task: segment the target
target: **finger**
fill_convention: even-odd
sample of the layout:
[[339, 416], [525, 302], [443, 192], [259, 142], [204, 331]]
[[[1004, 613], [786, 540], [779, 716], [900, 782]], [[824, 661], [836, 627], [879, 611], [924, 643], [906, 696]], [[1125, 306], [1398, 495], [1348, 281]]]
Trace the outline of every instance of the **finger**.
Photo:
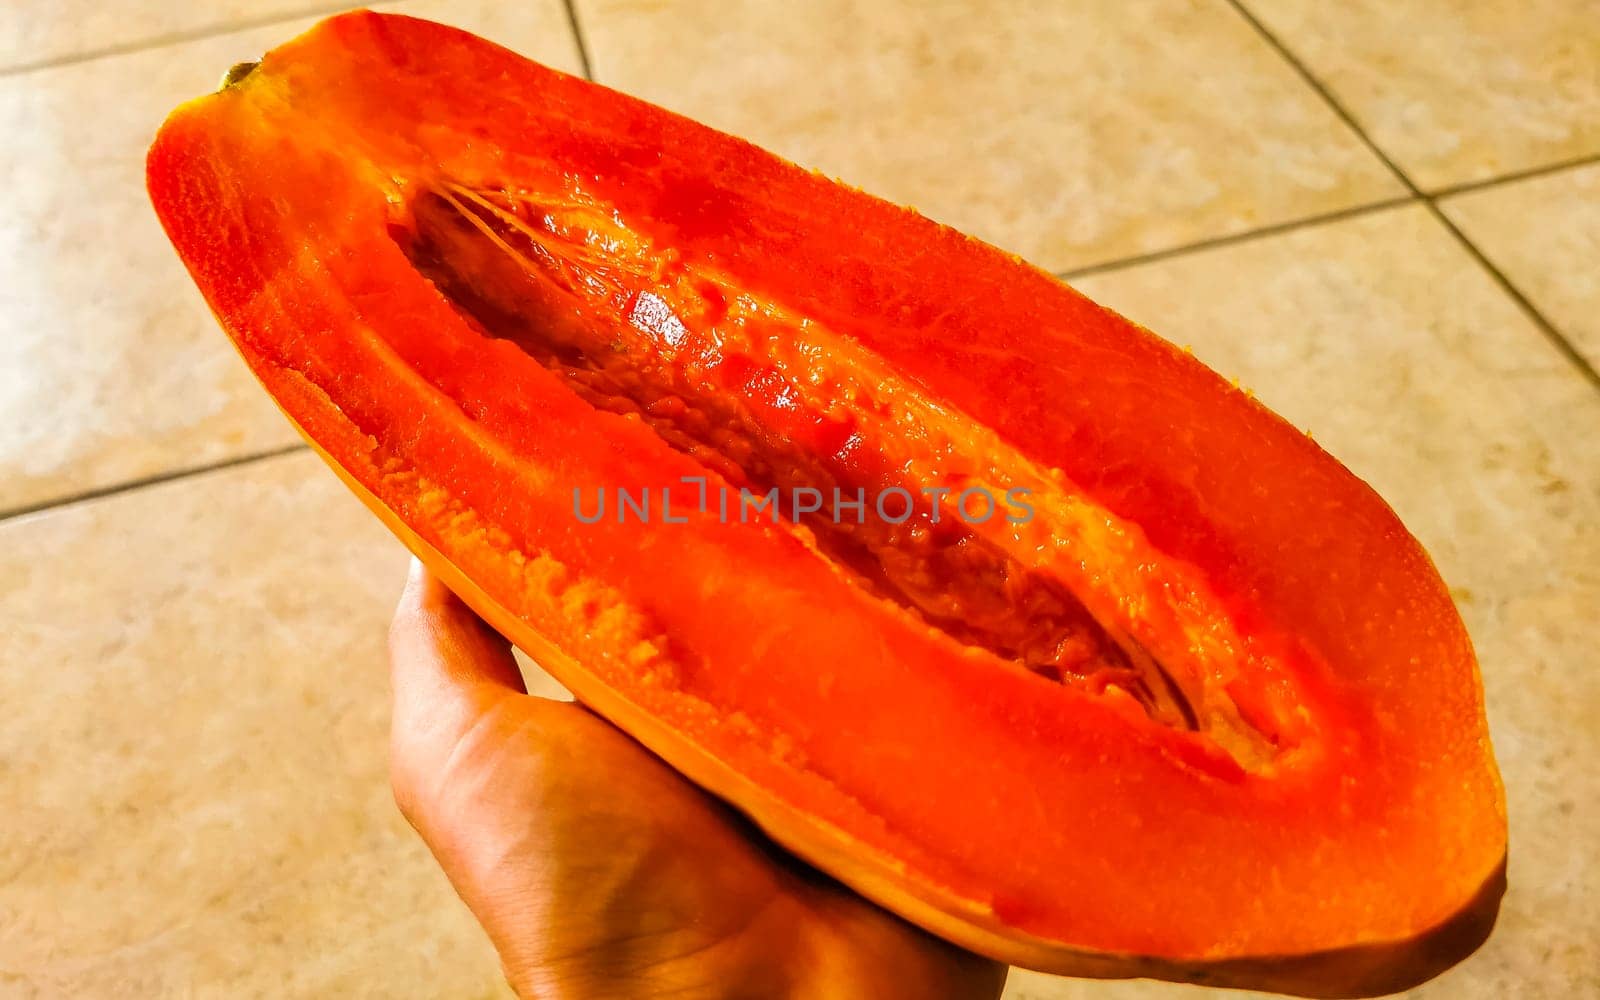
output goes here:
[[500, 687], [515, 693], [527, 693], [508, 641], [496, 633], [419, 561], [414, 558], [391, 626], [389, 647], [392, 682], [397, 700], [452, 688], [465, 691], [479, 686]]
[[414, 560], [390, 628], [389, 653], [392, 699], [390, 754], [392, 784], [401, 810], [411, 816], [440, 777], [440, 770], [455, 746], [501, 700], [524, 696], [523, 682], [508, 642], [494, 632], [420, 563]]

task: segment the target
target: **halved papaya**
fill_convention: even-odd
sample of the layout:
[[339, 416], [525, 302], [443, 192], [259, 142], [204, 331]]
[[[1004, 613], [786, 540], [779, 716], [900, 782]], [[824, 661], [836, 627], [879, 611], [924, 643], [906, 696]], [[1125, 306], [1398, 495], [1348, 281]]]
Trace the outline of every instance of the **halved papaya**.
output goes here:
[[1147, 976], [1330, 996], [1384, 993], [1426, 979], [1475, 949], [1491, 928], [1503, 887], [1506, 818], [1471, 644], [1431, 560], [1375, 493], [1295, 429], [1184, 353], [1012, 256], [677, 115], [533, 63], [465, 33], [416, 19], [359, 12], [326, 21], [172, 114], [148, 154], [148, 190], [171, 240], [243, 357], [298, 429], [375, 512], [474, 607], [595, 709], [797, 853], [884, 906], [957, 943], [1020, 966], [1085, 976]]

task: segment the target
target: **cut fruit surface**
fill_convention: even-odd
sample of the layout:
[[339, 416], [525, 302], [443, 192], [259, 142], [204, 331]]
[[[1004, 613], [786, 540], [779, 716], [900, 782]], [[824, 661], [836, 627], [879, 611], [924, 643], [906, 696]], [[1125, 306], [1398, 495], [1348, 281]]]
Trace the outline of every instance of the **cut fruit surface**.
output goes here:
[[[678, 509], [701, 506], [701, 482], [718, 490], [717, 517], [725, 519], [723, 489], [741, 491], [731, 517], [800, 525], [811, 548], [854, 583], [950, 637], [1057, 681], [1134, 698], [1158, 722], [1201, 732], [1255, 765], [1269, 762], [1296, 721], [1285, 712], [1259, 719], [1264, 732], [1243, 721], [1222, 680], [1237, 671], [1230, 659], [1244, 637], [1225, 634], [1226, 650], [1196, 646], [1193, 633], [1229, 631], [1230, 617], [1193, 570], [1159, 558], [1136, 531], [956, 412], [942, 408], [852, 343], [668, 249], [646, 245], [603, 204], [551, 206], [519, 193], [475, 191], [449, 183], [404, 202], [389, 231], [411, 261], [481, 337], [513, 343], [598, 411], [632, 416], [700, 467]], [[1260, 656], [1238, 662], [1255, 673], [1238, 687], [1291, 683], [1289, 674]], [[607, 493], [595, 489], [593, 518], [604, 519]], [[1148, 650], [1166, 649], [1178, 667], [1165, 667]], [[1146, 603], [1119, 600], [1134, 590]], [[1077, 593], [1101, 610], [1098, 619]]]
[[360, 12], [331, 19], [172, 115], [149, 153], [150, 193], [169, 235], [242, 355], [288, 416], [372, 509], [482, 613], [585, 701], [799, 854], [886, 906], [957, 942], [1019, 965], [1084, 975], [1148, 975], [1332, 996], [1384, 992], [1424, 979], [1472, 950], [1491, 926], [1503, 878], [1506, 822], [1471, 647], [1436, 571], [1381, 499], [1313, 443], [1182, 352], [997, 250], [662, 110], [533, 64], [467, 34], [409, 18]]

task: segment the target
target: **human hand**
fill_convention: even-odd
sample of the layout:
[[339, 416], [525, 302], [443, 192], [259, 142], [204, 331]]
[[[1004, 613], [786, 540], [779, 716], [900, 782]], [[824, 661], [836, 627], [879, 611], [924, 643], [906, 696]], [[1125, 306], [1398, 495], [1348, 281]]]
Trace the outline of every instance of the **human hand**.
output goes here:
[[391, 770], [396, 800], [494, 943], [510, 984], [524, 998], [832, 998], [994, 1000], [1003, 987], [1007, 968], [928, 936], [784, 854], [738, 815], [687, 781], [630, 738], [579, 705], [528, 696], [508, 643], [415, 562], [389, 634], [393, 704]]

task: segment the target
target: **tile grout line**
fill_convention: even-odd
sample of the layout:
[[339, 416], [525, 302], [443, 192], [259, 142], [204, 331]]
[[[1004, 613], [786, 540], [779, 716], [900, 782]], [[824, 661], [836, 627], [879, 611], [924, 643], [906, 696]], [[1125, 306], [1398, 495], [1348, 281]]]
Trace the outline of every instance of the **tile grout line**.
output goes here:
[[592, 82], [594, 81], [593, 69], [586, 40], [576, 9], [576, 0], [562, 0], [577, 50], [584, 78]]
[[1058, 279], [1069, 282], [1074, 280], [1185, 256], [1195, 253], [1281, 235], [1303, 229], [1359, 217], [1389, 209], [1417, 203], [1420, 199], [1408, 194], [1356, 205], [1237, 232], [1155, 250], [1127, 257], [1111, 259], [1053, 273]]
[[175, 469], [48, 499], [0, 511], [0, 525], [28, 515], [67, 507], [140, 490], [144, 488], [196, 477], [209, 473], [231, 469], [310, 450], [304, 442], [297, 443], [203, 464]]
[[1402, 171], [1396, 162], [1375, 142], [1344, 105], [1336, 99], [1327, 86], [1318, 78], [1289, 50], [1287, 46], [1244, 6], [1241, 0], [1225, 0], [1236, 12], [1322, 100], [1354, 135], [1414, 197], [1424, 199], [1428, 196]]
[[1600, 153], [1594, 153], [1545, 164], [1483, 179], [1458, 183], [1430, 191], [1426, 197], [1437, 201], [1463, 194], [1475, 192], [1499, 186], [1548, 176], [1593, 165], [1600, 164]]
[[[0, 79], [91, 62], [99, 59], [127, 55], [210, 38], [320, 15], [329, 15], [351, 8], [346, 3], [320, 3], [308, 7], [203, 27], [171, 32], [136, 41], [0, 67]], [[365, 6], [376, 9], [397, 0], [368, 0]]]
[[1479, 265], [1534, 325], [1544, 337], [1596, 390], [1600, 392], [1600, 372], [1532, 302], [1440, 209], [1433, 196], [1422, 190], [1376, 142], [1323, 82], [1304, 65], [1281, 40], [1244, 6], [1243, 0], [1225, 0], [1325, 103], [1367, 149], [1374, 154]]
[[1489, 258], [1442, 210], [1432, 199], [1424, 198], [1423, 202], [1436, 220], [1454, 236], [1471, 257], [1475, 259], [1501, 289], [1535, 324], [1555, 349], [1567, 359], [1596, 390], [1600, 392], [1600, 371], [1576, 347]]

